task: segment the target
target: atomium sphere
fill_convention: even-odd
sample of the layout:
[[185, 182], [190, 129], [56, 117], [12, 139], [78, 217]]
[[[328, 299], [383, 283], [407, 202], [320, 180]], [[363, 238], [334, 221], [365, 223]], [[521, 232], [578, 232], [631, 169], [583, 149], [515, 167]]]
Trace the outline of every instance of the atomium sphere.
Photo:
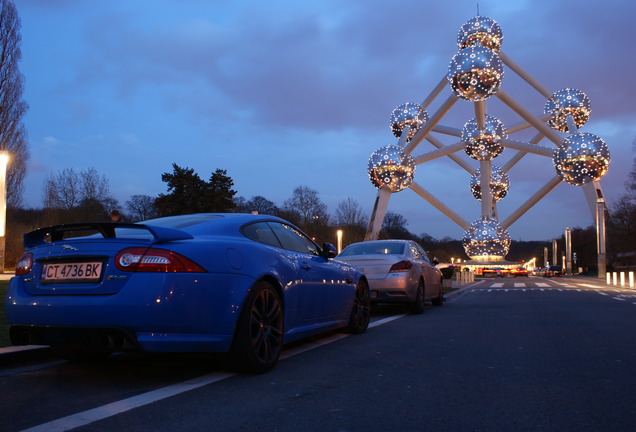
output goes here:
[[506, 229], [502, 228], [498, 221], [494, 218], [482, 217], [471, 224], [468, 230], [464, 232], [463, 242], [463, 246], [466, 253], [471, 259], [479, 261], [498, 261], [503, 259], [508, 252], [510, 245], [510, 238]]
[[[497, 202], [505, 197], [509, 189], [509, 178], [507, 174], [503, 172], [501, 168], [494, 165], [493, 164], [490, 182], [490, 189], [493, 200]], [[479, 169], [471, 176], [470, 183], [470, 188], [473, 195], [477, 200], [481, 200], [481, 170]]]
[[498, 156], [503, 150], [503, 146], [499, 144], [501, 140], [507, 137], [507, 132], [505, 127], [500, 120], [490, 115], [486, 115], [485, 120], [485, 128], [480, 130], [476, 119], [472, 119], [465, 124], [462, 131], [461, 139], [466, 145], [465, 152], [472, 158], [480, 161], [485, 160], [490, 160]]
[[407, 141], [410, 141], [425, 122], [428, 121], [428, 113], [417, 103], [408, 102], [400, 105], [392, 111], [390, 118], [390, 124], [393, 134], [399, 139], [406, 125], [410, 127]]
[[544, 107], [544, 113], [551, 115], [548, 123], [551, 128], [561, 132], [568, 132], [568, 116], [572, 116], [577, 128], [581, 127], [588, 121], [591, 110], [591, 104], [589, 99], [586, 94], [579, 90], [566, 88], [555, 92], [547, 101]]
[[553, 161], [556, 171], [565, 182], [573, 185], [580, 186], [586, 183], [596, 181], [606, 174], [610, 161], [610, 155], [609, 150], [604, 140], [597, 136], [592, 134], [579, 132], [568, 136], [564, 141], [563, 144], [556, 149], [553, 155]]
[[412, 183], [415, 171], [415, 167], [413, 158], [405, 152], [401, 146], [393, 145], [389, 145], [376, 150], [370, 157], [368, 165], [368, 172], [369, 178], [374, 186], [379, 189], [384, 186], [388, 186], [392, 192], [398, 192], [406, 188]]
[[462, 49], [471, 46], [483, 46], [493, 50], [498, 51], [501, 47], [503, 36], [501, 29], [497, 22], [487, 17], [476, 16], [461, 26], [457, 39], [458, 46]]
[[452, 59], [449, 66], [447, 77], [451, 87], [457, 96], [469, 101], [481, 101], [486, 99], [497, 91], [501, 84], [503, 77], [503, 66], [498, 54], [494, 51], [485, 47], [467, 47], [459, 51]]

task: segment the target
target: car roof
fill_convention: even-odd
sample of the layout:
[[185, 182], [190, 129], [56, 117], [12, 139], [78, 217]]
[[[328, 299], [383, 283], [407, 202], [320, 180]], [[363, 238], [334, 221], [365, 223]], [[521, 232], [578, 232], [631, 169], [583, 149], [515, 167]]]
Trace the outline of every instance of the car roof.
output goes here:
[[147, 220], [138, 222], [138, 224], [149, 225], [162, 226], [179, 229], [189, 232], [204, 227], [213, 231], [225, 229], [232, 227], [240, 227], [249, 222], [264, 221], [273, 221], [290, 223], [276, 216], [245, 213], [194, 213], [189, 214], [170, 216]]
[[378, 240], [371, 240], [360, 242], [352, 243], [348, 246], [359, 244], [365, 244], [384, 243], [390, 242], [401, 243], [409, 243], [413, 242], [412, 240], [398, 239], [382, 239]]

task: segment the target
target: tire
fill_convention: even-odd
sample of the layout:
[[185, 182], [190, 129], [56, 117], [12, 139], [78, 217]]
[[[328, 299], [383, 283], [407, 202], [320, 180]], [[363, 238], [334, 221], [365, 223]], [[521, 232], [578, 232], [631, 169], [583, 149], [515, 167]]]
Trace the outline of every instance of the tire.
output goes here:
[[273, 285], [265, 281], [260, 281], [252, 288], [249, 293], [238, 321], [233, 343], [230, 353], [230, 358], [238, 371], [246, 373], [263, 373], [273, 368], [278, 360], [282, 349], [284, 336], [284, 311], [280, 294]]
[[357, 334], [365, 332], [369, 325], [371, 304], [370, 299], [368, 283], [363, 279], [361, 279], [356, 286], [356, 290], [349, 321], [347, 328], [346, 327], [347, 332]]
[[424, 310], [425, 306], [425, 302], [424, 285], [422, 280], [420, 279], [418, 282], [416, 297], [413, 302], [409, 304], [409, 309], [410, 313], [415, 314], [421, 314]]
[[443, 280], [440, 280], [440, 287], [438, 296], [432, 300], [433, 307], [434, 306], [439, 306], [443, 305], [444, 301], [443, 288]]

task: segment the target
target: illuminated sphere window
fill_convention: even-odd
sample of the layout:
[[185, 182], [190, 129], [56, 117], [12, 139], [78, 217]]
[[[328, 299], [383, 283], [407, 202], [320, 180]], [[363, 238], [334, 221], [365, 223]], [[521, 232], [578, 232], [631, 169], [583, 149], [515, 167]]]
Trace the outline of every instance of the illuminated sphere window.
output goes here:
[[498, 143], [503, 139], [507, 137], [507, 132], [502, 122], [493, 116], [486, 115], [484, 130], [479, 130], [476, 118], [472, 119], [464, 125], [462, 132], [461, 139], [466, 145], [465, 152], [472, 158], [478, 160], [490, 160], [502, 153], [503, 147]]
[[608, 148], [604, 140], [597, 136], [589, 133], [581, 133], [579, 132], [568, 136], [560, 147], [555, 150], [553, 157], [553, 161], [557, 172], [564, 181], [570, 184], [580, 186], [586, 183], [599, 180], [607, 172], [610, 161], [610, 156]]
[[395, 137], [400, 138], [401, 134], [405, 127], [410, 126], [409, 133], [406, 141], [410, 141], [425, 122], [428, 121], [428, 113], [416, 103], [407, 102], [398, 106], [397, 108], [392, 111], [390, 118], [390, 124]]
[[497, 53], [490, 49], [483, 47], [467, 47], [459, 51], [452, 59], [449, 66], [447, 77], [451, 87], [458, 97], [462, 98], [469, 101], [481, 101], [486, 99], [497, 91], [501, 84], [503, 77], [503, 65]]
[[[509, 189], [509, 178], [507, 174], [502, 171], [499, 167], [493, 165], [492, 170], [490, 184], [490, 189], [493, 200], [497, 202], [505, 197]], [[477, 200], [481, 200], [482, 195], [481, 182], [481, 172], [479, 168], [471, 177], [470, 182], [470, 188], [473, 195]]]
[[413, 158], [405, 152], [401, 146], [394, 145], [390, 145], [377, 149], [371, 156], [368, 163], [368, 174], [371, 181], [374, 186], [379, 189], [384, 186], [388, 186], [392, 192], [398, 192], [408, 187], [412, 183], [415, 171], [415, 166]]
[[568, 132], [569, 129], [567, 123], [568, 116], [572, 116], [577, 128], [582, 127], [588, 121], [591, 110], [591, 104], [587, 95], [579, 90], [567, 88], [556, 92], [548, 99], [544, 107], [544, 113], [551, 115], [548, 123], [551, 128], [561, 132]]
[[487, 17], [476, 16], [464, 24], [460, 29], [457, 39], [458, 47], [463, 48], [474, 46], [482, 46], [498, 51], [501, 47], [503, 36], [501, 29], [497, 22]]
[[463, 246], [466, 253], [473, 260], [486, 262], [491, 261], [499, 261], [503, 259], [509, 251], [510, 243], [510, 238], [507, 230], [501, 227], [497, 219], [481, 217], [470, 225], [469, 229], [464, 233], [463, 242]]

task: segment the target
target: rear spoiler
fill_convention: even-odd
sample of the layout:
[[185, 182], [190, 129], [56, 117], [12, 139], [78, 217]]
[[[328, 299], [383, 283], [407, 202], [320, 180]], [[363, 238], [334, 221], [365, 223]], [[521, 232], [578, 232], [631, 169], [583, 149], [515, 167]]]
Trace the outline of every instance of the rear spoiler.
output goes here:
[[97, 222], [99, 223], [77, 223], [56, 225], [35, 230], [25, 234], [23, 240], [25, 249], [31, 248], [45, 244], [48, 237], [52, 243], [64, 240], [66, 238], [65, 234], [75, 232], [87, 231], [100, 233], [105, 238], [117, 238], [115, 229], [146, 229], [153, 237], [153, 243], [162, 243], [170, 241], [180, 240], [193, 239], [192, 235], [184, 231], [177, 229], [150, 225], [123, 223]]

